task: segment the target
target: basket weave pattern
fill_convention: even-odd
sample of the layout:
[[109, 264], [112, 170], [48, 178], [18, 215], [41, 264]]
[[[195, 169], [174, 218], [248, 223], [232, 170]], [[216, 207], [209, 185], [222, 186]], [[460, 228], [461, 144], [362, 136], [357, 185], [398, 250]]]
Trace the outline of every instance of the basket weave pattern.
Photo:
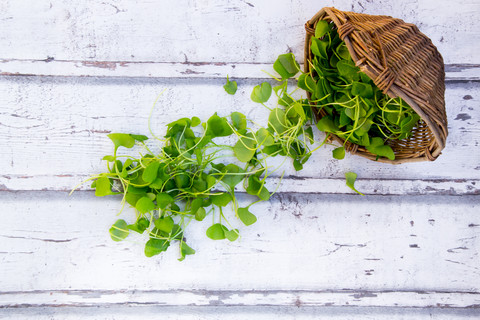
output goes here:
[[[379, 89], [392, 98], [401, 97], [422, 119], [412, 131], [412, 137], [401, 140], [387, 140], [395, 154], [395, 161], [381, 158], [377, 161], [392, 163], [398, 163], [431, 160], [435, 160], [445, 146], [446, 138], [448, 134], [444, 99], [445, 87], [444, 81], [445, 77], [443, 59], [429, 38], [422, 34], [416, 26], [388, 16], [379, 16], [340, 11], [334, 8], [324, 8], [306, 23], [305, 56], [305, 73], [310, 72], [310, 63], [312, 56], [310, 48], [310, 39], [314, 35], [316, 23], [320, 20], [332, 21], [336, 26], [340, 37], [345, 43], [355, 64], [368, 76], [372, 79]], [[347, 142], [345, 146], [347, 151], [374, 160], [378, 158], [363, 147]], [[334, 135], [337, 141], [343, 144], [344, 140]], [[321, 111], [317, 116], [322, 117]]]

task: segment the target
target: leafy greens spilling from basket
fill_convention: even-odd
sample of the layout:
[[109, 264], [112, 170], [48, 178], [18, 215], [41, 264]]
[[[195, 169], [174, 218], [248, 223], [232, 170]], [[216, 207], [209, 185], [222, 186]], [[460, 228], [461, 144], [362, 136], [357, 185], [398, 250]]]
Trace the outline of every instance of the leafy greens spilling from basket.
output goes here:
[[[168, 124], [165, 139], [159, 139], [163, 146], [158, 154], [152, 151], [147, 143], [148, 138], [143, 135], [113, 133], [108, 135], [114, 145], [113, 155], [108, 155], [103, 158], [107, 163], [108, 171], [91, 177], [96, 196], [122, 195], [122, 209], [127, 204], [135, 208], [136, 216], [135, 221], [129, 225], [124, 219], [117, 220], [110, 229], [110, 236], [115, 241], [122, 241], [132, 232], [149, 235], [145, 246], [145, 255], [149, 257], [165, 252], [173, 241], [179, 242], [180, 260], [196, 251], [186, 243], [184, 235], [185, 229], [193, 220], [202, 221], [210, 216], [212, 223], [205, 233], [210, 239], [235, 241], [239, 236], [239, 230], [231, 225], [224, 212], [229, 206], [242, 223], [248, 226], [258, 221], [249, 208], [256, 203], [269, 200], [272, 194], [265, 185], [268, 176], [277, 169], [268, 165], [267, 160], [277, 155], [292, 157], [297, 169], [307, 160], [312, 151], [305, 145], [313, 143], [313, 134], [310, 126], [305, 125], [308, 103], [283, 109], [278, 107], [271, 111], [268, 127], [254, 130], [247, 125], [251, 122], [240, 112], [233, 112], [228, 118], [214, 114], [204, 123], [198, 117], [182, 118]], [[262, 104], [268, 100], [273, 88], [264, 83], [253, 89], [252, 99]], [[236, 197], [235, 187], [240, 184], [255, 199], [246, 206], [241, 207]], [[146, 152], [138, 157], [123, 154], [118, 150], [131, 149], [135, 146], [141, 146]], [[349, 171], [346, 175], [348, 186], [356, 191], [354, 185], [356, 174]], [[231, 138], [235, 141], [234, 145], [221, 143]], [[274, 88], [278, 93], [281, 88]]]
[[[321, 20], [316, 23], [315, 35], [311, 39], [311, 51], [313, 55], [312, 61], [305, 62], [310, 64], [310, 72], [299, 77], [298, 86], [310, 93], [310, 100], [312, 104], [321, 115], [317, 123], [317, 128], [322, 131], [336, 135], [346, 142], [350, 142], [364, 147], [372, 154], [394, 160], [396, 156], [388, 143], [389, 140], [400, 140], [409, 138], [413, 129], [417, 124], [420, 118], [410, 106], [400, 98], [390, 98], [374, 85], [373, 81], [355, 65], [344, 42], [340, 39], [334, 24]], [[343, 146], [334, 150], [333, 156], [338, 159], [343, 159], [345, 152]]]
[[[251, 206], [261, 201], [267, 201], [273, 194], [266, 186], [267, 178], [278, 169], [270, 167], [267, 160], [278, 155], [292, 159], [295, 170], [301, 170], [313, 152], [328, 142], [329, 134], [334, 134], [348, 141], [366, 147], [371, 153], [394, 160], [394, 152], [385, 142], [389, 139], [403, 139], [408, 137], [420, 117], [400, 98], [392, 99], [380, 92], [369, 78], [355, 66], [344, 44], [331, 24], [319, 20], [316, 27], [316, 36], [312, 38], [312, 51], [314, 55], [309, 73], [302, 73], [298, 79], [298, 87], [311, 93], [310, 99], [294, 98], [295, 90], [288, 92], [288, 81], [301, 71], [293, 53], [281, 54], [272, 66], [281, 78], [271, 76], [280, 83], [274, 87], [268, 82], [264, 82], [254, 88], [251, 94], [252, 101], [264, 105], [269, 111], [267, 127], [261, 127], [238, 112], [234, 112], [227, 117], [221, 117], [215, 113], [204, 123], [197, 117], [179, 119], [168, 124], [166, 134], [163, 139], [154, 136], [161, 144], [160, 153], [152, 150], [145, 135], [114, 133], [108, 135], [114, 145], [114, 153], [104, 157], [109, 171], [90, 177], [96, 196], [122, 195], [122, 209], [127, 204], [135, 208], [136, 218], [131, 224], [120, 218], [110, 229], [111, 238], [116, 241], [124, 240], [131, 232], [147, 235], [148, 239], [145, 245], [145, 255], [149, 257], [165, 252], [173, 242], [179, 242], [180, 260], [196, 251], [186, 243], [185, 229], [192, 222], [211, 218], [211, 225], [205, 232], [210, 239], [236, 241], [240, 231], [227, 220], [227, 206], [243, 224], [248, 226], [256, 222], [257, 218], [250, 210]], [[241, 206], [236, 196], [236, 187], [241, 186], [254, 199], [247, 205]], [[130, 149], [136, 145], [142, 147], [145, 152], [136, 157], [117, 153], [120, 148]], [[325, 140], [313, 149], [309, 147], [315, 143], [313, 129], [315, 125], [319, 130], [327, 133]], [[354, 186], [357, 176], [354, 172], [346, 172], [346, 185], [356, 192], [361, 194]], [[236, 94], [238, 84], [228, 78], [224, 88], [228, 94]], [[346, 149], [342, 146], [333, 150], [333, 158], [344, 159]], [[266, 105], [273, 94], [277, 97], [276, 107], [271, 108]], [[325, 112], [316, 125], [314, 112]]]

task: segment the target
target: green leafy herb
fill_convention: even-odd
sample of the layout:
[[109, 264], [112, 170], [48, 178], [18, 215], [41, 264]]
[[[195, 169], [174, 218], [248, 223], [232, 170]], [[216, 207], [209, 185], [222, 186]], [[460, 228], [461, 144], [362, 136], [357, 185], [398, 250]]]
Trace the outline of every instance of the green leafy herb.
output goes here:
[[345, 155], [345, 149], [342, 145], [342, 147], [335, 148], [332, 153], [334, 158], [338, 160], [340, 160], [344, 159]]
[[124, 220], [118, 219], [109, 230], [112, 240], [116, 241], [120, 241], [126, 238], [129, 234], [128, 226], [126, 222]]
[[210, 239], [215, 240], [221, 240], [226, 239], [225, 231], [228, 231], [228, 229], [223, 225], [219, 223], [216, 223], [208, 228], [206, 232], [206, 234]]
[[263, 83], [257, 86], [255, 86], [252, 92], [251, 97], [252, 101], [259, 103], [264, 103], [268, 101], [270, 97], [272, 92], [272, 88], [269, 82], [263, 82]]
[[237, 89], [237, 82], [235, 81], [230, 81], [228, 75], [227, 76], [227, 81], [225, 85], [223, 86], [225, 90], [228, 94], [233, 95], [236, 93]]
[[[266, 180], [273, 170], [266, 164], [269, 158], [279, 155], [292, 158], [295, 170], [301, 170], [313, 152], [322, 146], [327, 140], [311, 151], [310, 147], [314, 142], [313, 127], [316, 123], [308, 100], [293, 98], [293, 92], [288, 92], [288, 79], [294, 76], [301, 70], [292, 53], [280, 55], [273, 67], [281, 76], [280, 84], [272, 89], [271, 83], [265, 82], [253, 88], [251, 99], [265, 106], [274, 91], [278, 105], [270, 110], [266, 126], [254, 130], [249, 127], [250, 121], [241, 112], [234, 112], [227, 117], [214, 114], [204, 123], [197, 117], [179, 119], [169, 123], [159, 151], [154, 153], [146, 143], [147, 137], [143, 135], [116, 133], [108, 135], [114, 146], [113, 155], [104, 156], [108, 170], [92, 178], [96, 196], [123, 195], [122, 202], [130, 205], [137, 212], [131, 225], [124, 220], [117, 220], [110, 230], [111, 239], [118, 241], [125, 239], [132, 230], [140, 234], [147, 232], [149, 238], [145, 245], [145, 256], [152, 257], [165, 251], [174, 243], [179, 243], [180, 261], [189, 255], [195, 254], [195, 250], [186, 243], [184, 232], [188, 225], [202, 221], [208, 221], [207, 216], [211, 217], [211, 225], [205, 233], [210, 239], [236, 241], [239, 237], [240, 231], [232, 226], [227, 217], [228, 210], [234, 212], [240, 221], [247, 226], [254, 224], [258, 219], [250, 210], [251, 206], [260, 201], [268, 201], [272, 194], [266, 187]], [[331, 69], [316, 68], [321, 78], [312, 73], [300, 75], [298, 85], [311, 93], [328, 113], [316, 125], [320, 130], [337, 134], [342, 131], [350, 139], [357, 139], [380, 156], [391, 157], [387, 144], [375, 137], [369, 138], [370, 128], [376, 124], [371, 116], [377, 111], [367, 100], [372, 95], [377, 99], [377, 92], [370, 82], [355, 73], [350, 62], [344, 64], [345, 48], [336, 47], [338, 71], [335, 75]], [[386, 120], [400, 128], [399, 135], [408, 135], [406, 129], [413, 127], [418, 119], [414, 114], [395, 114], [396, 107], [406, 109], [406, 105], [389, 99], [388, 104], [377, 108], [387, 115]], [[317, 45], [319, 59], [330, 53], [332, 44], [323, 42], [327, 37], [331, 41], [331, 24], [319, 23], [316, 28], [316, 35], [322, 38], [313, 40]], [[353, 79], [357, 82], [337, 96], [333, 91], [334, 86], [325, 77], [337, 77], [341, 79]], [[255, 196], [255, 201], [245, 206], [240, 206], [235, 194], [238, 185], [242, 185], [248, 194]], [[121, 154], [122, 148], [130, 149], [136, 145], [144, 150], [136, 157]], [[339, 147], [332, 152], [335, 159], [342, 159], [345, 155], [345, 148]], [[237, 87], [227, 76], [226, 92], [233, 94]], [[356, 178], [355, 173], [346, 173], [347, 185], [352, 188]], [[338, 111], [332, 101], [334, 97], [346, 109]], [[222, 144], [225, 139], [233, 144]], [[341, 113], [340, 121], [335, 112]]]
[[345, 173], [346, 181], [346, 185], [354, 191], [361, 195], [365, 195], [364, 194], [360, 192], [356, 189], [354, 185], [357, 178], [357, 174], [353, 172], [347, 172]]
[[248, 226], [255, 223], [257, 221], [257, 217], [248, 210], [248, 208], [239, 208], [237, 213], [240, 219], [244, 224]]
[[[315, 30], [315, 36], [311, 38], [311, 51], [314, 56], [309, 63], [311, 68], [309, 73], [300, 76], [298, 86], [311, 94], [310, 102], [313, 108], [322, 109], [323, 115], [316, 125], [318, 129], [325, 132], [335, 134], [346, 142], [350, 142], [364, 147], [375, 156], [395, 160], [395, 154], [388, 141], [409, 138], [413, 128], [419, 124], [420, 118], [401, 98], [390, 98], [378, 89], [370, 78], [357, 67], [351, 58], [346, 44], [340, 40], [334, 24], [323, 21], [318, 21]], [[336, 148], [333, 154], [335, 159], [342, 159], [344, 155], [344, 150]]]
[[274, 70], [277, 71], [283, 80], [290, 78], [296, 75], [300, 70], [300, 69], [299, 65], [295, 59], [295, 57], [292, 53], [289, 53], [285, 54], [279, 55], [273, 66]]

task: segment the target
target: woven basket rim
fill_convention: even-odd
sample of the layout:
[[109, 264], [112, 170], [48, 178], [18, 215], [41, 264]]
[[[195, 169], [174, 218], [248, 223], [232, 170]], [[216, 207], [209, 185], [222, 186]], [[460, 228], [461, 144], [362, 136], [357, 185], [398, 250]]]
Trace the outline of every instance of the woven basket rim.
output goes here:
[[[446, 135], [448, 134], [446, 126], [441, 128], [435, 123], [430, 118], [418, 104], [397, 83], [398, 79], [395, 79], [386, 92], [390, 96], [402, 98], [422, 119], [426, 124], [433, 135], [434, 139], [430, 145], [426, 147], [424, 156], [415, 156], [391, 160], [371, 154], [365, 148], [347, 141], [347, 150], [369, 159], [387, 163], [398, 164], [407, 162], [432, 161], [438, 157], [445, 146]], [[367, 15], [352, 12], [342, 11], [332, 7], [325, 7], [316, 13], [311, 19], [306, 22], [305, 27], [306, 28], [304, 70], [307, 74], [310, 70], [309, 61], [310, 53], [310, 42], [316, 23], [320, 20], [332, 21], [336, 25], [337, 29], [346, 24], [348, 20], [348, 15]], [[361, 71], [367, 74], [371, 79], [375, 79], [379, 74], [375, 74], [373, 70], [364, 67], [358, 62], [366, 57], [359, 57], [353, 48], [351, 36], [358, 31], [352, 29], [349, 34], [345, 35], [342, 39], [345, 43], [354, 63], [360, 67]], [[402, 20], [386, 16], [376, 16], [388, 19], [397, 20], [407, 25], [412, 25], [406, 23]], [[333, 134], [334, 139], [343, 144], [344, 140]], [[380, 73], [386, 70], [387, 66], [380, 66]], [[430, 40], [422, 33], [418, 30], [418, 34]], [[444, 136], [440, 131], [443, 130]], [[443, 67], [443, 58], [442, 60], [442, 69]], [[310, 97], [309, 92], [306, 94]], [[341, 17], [338, 13], [343, 15]], [[445, 107], [443, 102], [443, 109]], [[441, 57], [437, 50], [438, 55]]]

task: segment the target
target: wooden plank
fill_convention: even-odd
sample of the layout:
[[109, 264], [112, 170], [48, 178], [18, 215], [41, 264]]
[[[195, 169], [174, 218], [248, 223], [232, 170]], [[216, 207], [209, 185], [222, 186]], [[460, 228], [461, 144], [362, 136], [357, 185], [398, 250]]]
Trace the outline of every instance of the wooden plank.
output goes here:
[[65, 290], [59, 291], [50, 290], [46, 291], [20, 292], [2, 292], [0, 296], [0, 307], [5, 308], [55, 307], [76, 306], [86, 307], [97, 306], [106, 307], [127, 305], [128, 306], [176, 306], [209, 306], [240, 307], [256, 306], [269, 307], [326, 307], [330, 306], [343, 307], [371, 307], [420, 308], [461, 308], [480, 309], [480, 293], [466, 292], [407, 292], [350, 291], [352, 290], [334, 291], [280, 290], [276, 291], [252, 290], [219, 290], [215, 291], [201, 290], [176, 290], [154, 291], [131, 290], [113, 291], [91, 290]]
[[[54, 76], [69, 77], [73, 76], [88, 77], [151, 78], [216, 78], [225, 79], [228, 74], [231, 78], [244, 79], [264, 79], [270, 76], [261, 70], [267, 71], [271, 74], [275, 74], [272, 67], [273, 61], [269, 63], [238, 63], [218, 62], [212, 63], [202, 62], [198, 63], [184, 62], [173, 63], [169, 62], [146, 62], [124, 61], [64, 61], [47, 59], [41, 60], [10, 60], [0, 60], [0, 75], [7, 76]], [[445, 65], [446, 75], [446, 81], [480, 81], [480, 66], [467, 64]], [[300, 56], [296, 56], [298, 60], [303, 60]]]
[[385, 308], [351, 307], [342, 308], [336, 307], [269, 307], [265, 306], [257, 307], [225, 307], [219, 306], [209, 307], [205, 306], [199, 307], [184, 306], [180, 307], [154, 306], [141, 306], [137, 307], [129, 305], [130, 306], [86, 307], [51, 307], [7, 308], [0, 309], [0, 318], [5, 319], [65, 320], [80, 319], [112, 319], [119, 320], [149, 318], [155, 318], [160, 317], [167, 320], [185, 320], [190, 319], [201, 320], [222, 319], [226, 320], [247, 319], [263, 319], [267, 320], [280, 319], [293, 319], [302, 320], [306, 319], [333, 320], [369, 320], [373, 319], [380, 320], [422, 320], [426, 319], [441, 320], [474, 319], [478, 318], [478, 309], [414, 308]]
[[[112, 79], [9, 77], [0, 80], [0, 102], [3, 107], [0, 113], [0, 147], [3, 151], [0, 161], [3, 171], [0, 177], [0, 190], [70, 190], [90, 174], [100, 173], [105, 168], [100, 158], [112, 152], [111, 143], [106, 135], [110, 132], [129, 132], [150, 135], [148, 131], [148, 117], [154, 101], [159, 93], [168, 88], [160, 98], [152, 115], [151, 122], [154, 133], [162, 137], [166, 123], [181, 117], [196, 115], [205, 120], [216, 111], [221, 115], [228, 115], [233, 109], [242, 112], [263, 126], [267, 123], [268, 109], [250, 101], [250, 93], [257, 80], [239, 80], [239, 90], [235, 96], [227, 95], [222, 88], [223, 80], [187, 79]], [[302, 171], [296, 172], [288, 162], [273, 177], [279, 177], [284, 169], [286, 178], [281, 191], [350, 193], [343, 182], [345, 172], [354, 171], [358, 173], [362, 190], [368, 194], [478, 194], [480, 176], [479, 157], [476, 147], [479, 142], [480, 110], [476, 107], [480, 93], [480, 83], [448, 83], [446, 97], [450, 132], [444, 152], [435, 162], [407, 164], [396, 166], [377, 163], [358, 157], [350, 155], [340, 162], [331, 158], [332, 146], [323, 147], [313, 155]], [[280, 165], [283, 159], [277, 159], [271, 165]], [[318, 140], [323, 140], [322, 134], [318, 134]], [[153, 143], [152, 148], [158, 150]]]
[[[356, 188], [365, 195], [480, 195], [480, 179], [401, 179], [380, 179], [358, 178], [355, 184]], [[70, 192], [74, 190], [91, 190], [90, 182], [80, 183], [89, 179], [89, 175], [60, 174], [58, 175], [34, 175], [30, 176], [20, 175], [6, 175], [0, 176], [0, 191], [34, 190]], [[355, 192], [346, 186], [345, 178], [319, 178], [290, 175], [285, 177], [270, 177], [266, 182], [266, 187], [270, 190], [274, 190], [278, 193], [334, 194], [355, 194]], [[243, 187], [239, 186], [235, 188], [237, 192], [245, 192]]]
[[[165, 254], [147, 259], [142, 252], [146, 237], [131, 235], [124, 243], [110, 240], [108, 229], [117, 219], [134, 220], [134, 212], [128, 208], [120, 215], [116, 215], [120, 209], [119, 197], [95, 198], [91, 192], [77, 192], [71, 197], [59, 192], [0, 192], [1, 207], [0, 222], [3, 227], [0, 231], [0, 259], [2, 267], [0, 299], [5, 304], [54, 304], [57, 296], [57, 303], [74, 304], [78, 299], [94, 303], [132, 301], [129, 296], [137, 291], [153, 291], [186, 290], [185, 295], [195, 297], [197, 291], [247, 291], [247, 297], [257, 298], [255, 291], [272, 293], [272, 304], [290, 302], [291, 291], [306, 291], [302, 302], [320, 305], [332, 292], [336, 304], [392, 306], [433, 306], [437, 304], [461, 308], [478, 304], [480, 286], [478, 260], [480, 232], [479, 196], [378, 196], [282, 194], [274, 196], [270, 201], [252, 206], [251, 211], [259, 217], [257, 223], [248, 227], [242, 226], [228, 207], [224, 212], [229, 222], [240, 230], [241, 237], [237, 242], [212, 241], [204, 235], [211, 222], [211, 215], [203, 222], [192, 222], [185, 234], [187, 241], [198, 253], [178, 263], [179, 252], [175, 243]], [[370, 293], [356, 301], [355, 295], [364, 291]], [[248, 199], [240, 194], [240, 204], [244, 205]], [[93, 294], [76, 294], [79, 289]], [[146, 300], [151, 293], [145, 293], [141, 298]], [[101, 291], [107, 291], [105, 298]]]
[[[0, 28], [2, 32], [0, 39], [0, 59], [20, 59], [41, 60], [45, 59], [85, 61], [98, 61], [207, 62], [211, 63], [220, 62], [238, 63], [242, 62], [271, 63], [275, 56], [291, 49], [297, 54], [302, 52], [304, 35], [304, 24], [324, 5], [333, 5], [342, 10], [391, 15], [417, 25], [437, 45], [447, 64], [480, 63], [477, 53], [480, 40], [477, 15], [480, 10], [480, 3], [464, 0], [449, 1], [445, 0], [415, 0], [407, 2], [385, 0], [380, 4], [368, 0], [352, 1], [342, 0], [321, 4], [314, 0], [302, 1], [277, 1], [274, 7], [268, 2], [255, 0], [247, 1], [222, 0], [208, 1], [181, 0], [168, 3], [145, 0], [130, 1], [123, 0], [113, 3], [100, 0], [91, 1], [89, 6], [65, 0], [52, 2], [7, 0], [2, 4], [1, 11]], [[461, 24], [452, 16], [452, 12], [463, 19]]]

